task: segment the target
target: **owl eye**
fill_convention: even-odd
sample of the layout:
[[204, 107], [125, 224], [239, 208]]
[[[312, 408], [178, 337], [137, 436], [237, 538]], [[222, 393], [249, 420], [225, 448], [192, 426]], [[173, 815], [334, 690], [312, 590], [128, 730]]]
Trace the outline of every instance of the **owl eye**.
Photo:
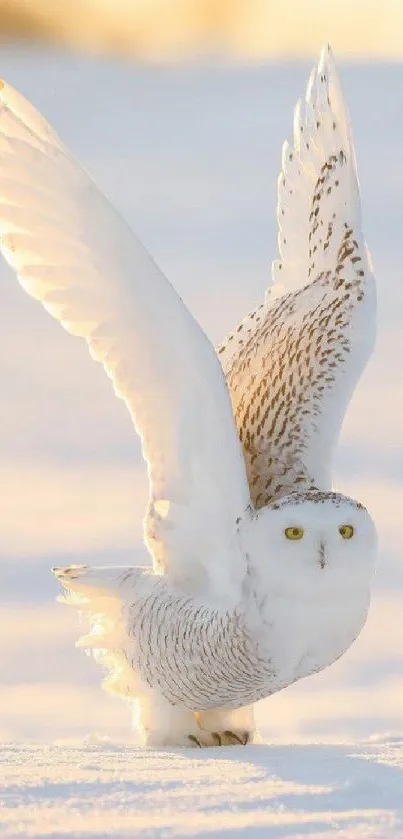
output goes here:
[[292, 540], [299, 540], [303, 538], [304, 533], [304, 529], [300, 527], [287, 527], [284, 532], [287, 539]]
[[339, 532], [342, 538], [345, 539], [351, 539], [354, 534], [354, 530], [353, 526], [349, 525], [341, 525], [339, 528]]

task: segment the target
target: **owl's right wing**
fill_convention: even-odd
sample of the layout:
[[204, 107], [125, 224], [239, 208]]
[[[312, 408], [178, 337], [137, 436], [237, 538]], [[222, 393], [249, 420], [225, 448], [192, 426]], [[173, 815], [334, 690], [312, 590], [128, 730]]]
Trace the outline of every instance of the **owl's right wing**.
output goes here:
[[201, 590], [213, 580], [227, 588], [243, 572], [243, 560], [236, 548], [236, 521], [250, 501], [241, 447], [238, 440], [225, 379], [213, 347], [175, 291], [124, 222], [36, 110], [11, 87], [3, 83], [0, 90], [0, 248], [27, 292], [38, 300], [70, 333], [86, 338], [92, 358], [103, 363], [118, 396], [124, 398], [142, 442], [150, 479], [150, 507], [146, 525], [146, 538], [153, 554], [156, 570], [168, 571], [179, 582]]
[[280, 259], [273, 264], [273, 283], [262, 305], [245, 318], [219, 349], [230, 392], [239, 433], [243, 446], [252, 499], [258, 508], [298, 487], [330, 489], [332, 453], [350, 397], [374, 345], [376, 308], [374, 279], [361, 227], [361, 211], [355, 156], [349, 121], [330, 50], [324, 49], [318, 66], [312, 73], [305, 100], [299, 102], [294, 114], [294, 145], [284, 144], [278, 188], [278, 238]]

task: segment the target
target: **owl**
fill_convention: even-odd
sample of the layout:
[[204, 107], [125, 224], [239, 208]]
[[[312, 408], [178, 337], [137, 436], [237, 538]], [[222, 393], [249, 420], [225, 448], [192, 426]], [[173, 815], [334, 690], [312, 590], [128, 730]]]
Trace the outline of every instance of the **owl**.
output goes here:
[[293, 142], [283, 146], [277, 208], [279, 257], [273, 264], [271, 285], [262, 304], [249, 314], [217, 351], [133, 233], [35, 109], [11, 87], [2, 82], [0, 93], [0, 248], [24, 288], [73, 334], [85, 338], [93, 358], [103, 364], [117, 395], [125, 401], [141, 440], [149, 478], [149, 501], [144, 524], [144, 540], [152, 559], [152, 568], [79, 566], [53, 569], [65, 592], [64, 599], [88, 615], [89, 631], [78, 645], [91, 650], [107, 672], [104, 685], [130, 703], [141, 741], [154, 746], [202, 746], [242, 744], [255, 740], [254, 703], [329, 665], [347, 650], [366, 622], [376, 555], [376, 530], [364, 505], [332, 490], [331, 459], [349, 399], [374, 345], [376, 313], [375, 287], [369, 254], [362, 234], [359, 192], [351, 128], [330, 49], [325, 48], [295, 111]]

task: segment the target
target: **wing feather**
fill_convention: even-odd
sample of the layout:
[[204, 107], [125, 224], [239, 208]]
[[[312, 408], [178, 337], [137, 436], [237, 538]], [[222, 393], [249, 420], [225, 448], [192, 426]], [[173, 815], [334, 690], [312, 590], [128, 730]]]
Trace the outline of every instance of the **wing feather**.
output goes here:
[[272, 282], [264, 303], [246, 317], [218, 350], [226, 374], [239, 433], [243, 446], [252, 500], [259, 507], [299, 486], [330, 489], [332, 453], [350, 397], [374, 345], [376, 309], [374, 280], [367, 249], [362, 235], [360, 202], [355, 156], [348, 114], [343, 99], [330, 49], [325, 49], [309, 81], [306, 100], [299, 102], [295, 111], [293, 145], [285, 144], [282, 153], [282, 170], [279, 177], [277, 206], [279, 259], [273, 263]]
[[225, 380], [214, 349], [175, 291], [124, 222], [36, 110], [8, 85], [3, 84], [0, 91], [0, 224], [1, 250], [27, 292], [38, 300], [70, 333], [86, 338], [92, 357], [104, 365], [118, 395], [125, 400], [142, 440], [151, 486], [146, 535], [157, 569], [200, 586], [235, 580], [242, 561], [233, 546], [236, 519], [250, 502], [244, 463], [237, 435]]

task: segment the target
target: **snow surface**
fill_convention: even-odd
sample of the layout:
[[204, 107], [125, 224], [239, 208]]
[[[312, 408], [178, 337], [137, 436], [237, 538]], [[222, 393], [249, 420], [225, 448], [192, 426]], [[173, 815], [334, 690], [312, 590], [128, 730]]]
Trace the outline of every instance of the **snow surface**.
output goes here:
[[192, 836], [213, 838], [219, 836], [262, 837], [347, 837], [351, 839], [395, 839], [403, 836], [403, 802], [402, 795], [403, 739], [385, 738], [358, 747], [315, 745], [256, 746], [186, 751], [154, 751], [126, 746], [87, 745], [83, 747], [33, 746], [10, 745], [4, 749], [4, 788], [1, 795], [0, 826], [3, 839], [38, 837], [155, 837]]
[[[0, 751], [0, 835], [5, 837], [202, 836], [278, 836], [403, 837], [403, 569], [401, 557], [403, 493], [403, 336], [402, 229], [403, 65], [342, 66], [341, 75], [352, 115], [363, 198], [365, 230], [375, 263], [379, 295], [379, 344], [351, 404], [335, 461], [335, 486], [365, 502], [377, 520], [380, 536], [380, 560], [370, 617], [360, 639], [341, 660], [323, 673], [299, 683], [258, 705], [258, 719], [266, 746], [189, 752], [145, 752], [134, 745], [126, 707], [100, 690], [98, 666], [73, 647], [78, 634], [76, 615], [55, 603], [56, 587], [49, 566], [69, 562], [146, 562], [141, 539], [141, 523], [147, 491], [144, 463], [126, 409], [112, 394], [110, 383], [80, 342], [71, 338], [20, 288], [5, 264], [0, 264], [0, 380], [2, 384], [0, 454], [0, 739], [9, 744]], [[12, 47], [1, 48], [0, 73], [35, 102], [123, 212], [215, 343], [262, 297], [276, 248], [275, 190], [282, 141], [291, 134], [292, 108], [307, 81], [308, 64], [252, 67], [148, 67]]]

